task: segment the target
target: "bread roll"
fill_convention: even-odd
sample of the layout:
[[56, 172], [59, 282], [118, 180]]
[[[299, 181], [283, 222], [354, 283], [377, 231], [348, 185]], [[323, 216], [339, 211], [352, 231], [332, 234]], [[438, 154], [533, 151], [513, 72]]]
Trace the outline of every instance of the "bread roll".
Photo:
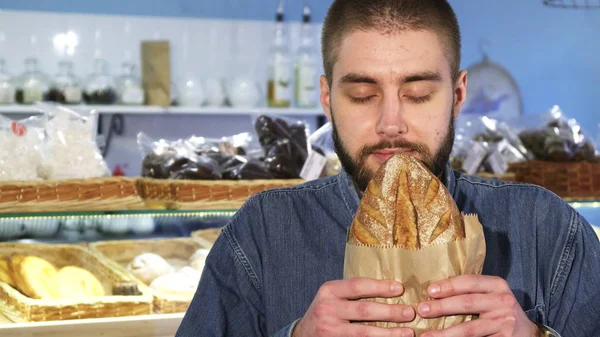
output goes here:
[[411, 250], [415, 250], [431, 245], [443, 244], [465, 237], [464, 223], [461, 213], [449, 192], [436, 176], [428, 170], [424, 164], [410, 155], [404, 154], [397, 154], [383, 164], [369, 184], [363, 196], [351, 227], [349, 235], [349, 243], [379, 247], [399, 247]]
[[42, 258], [34, 256], [13, 255], [9, 261], [9, 270], [11, 277], [19, 291], [30, 298], [39, 299], [56, 299], [60, 298], [60, 293], [57, 281], [57, 277], [58, 271], [54, 265]]
[[173, 267], [164, 259], [159, 255], [152, 253], [144, 253], [137, 256], [127, 265], [127, 270], [140, 279], [148, 286], [154, 279], [174, 271]]

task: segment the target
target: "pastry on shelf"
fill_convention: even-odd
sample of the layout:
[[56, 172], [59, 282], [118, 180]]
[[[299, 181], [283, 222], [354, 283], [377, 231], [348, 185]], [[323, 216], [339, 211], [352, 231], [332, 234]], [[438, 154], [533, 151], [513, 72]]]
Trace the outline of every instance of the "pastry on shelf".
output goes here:
[[206, 259], [210, 250], [208, 249], [199, 249], [191, 256], [188, 262], [188, 265], [196, 271], [200, 273], [202, 273], [203, 270], [205, 265]]
[[103, 287], [99, 280], [90, 272], [82, 268], [71, 266], [67, 266], [62, 268], [58, 271], [56, 280], [59, 287], [61, 298], [72, 298], [85, 297], [104, 296], [105, 292]]
[[178, 272], [169, 273], [156, 278], [150, 285], [150, 287], [157, 291], [172, 295], [193, 296], [198, 286], [200, 278], [200, 273], [189, 267], [184, 267]]
[[8, 259], [4, 258], [0, 258], [0, 282], [3, 282], [15, 287], [15, 285], [10, 274], [8, 263]]
[[167, 261], [157, 254], [151, 253], [144, 253], [137, 256], [127, 265], [127, 269], [134, 275], [148, 285], [157, 278], [166, 274], [174, 272], [173, 268]]
[[29, 297], [36, 299], [57, 299], [61, 297], [59, 287], [57, 280], [58, 271], [54, 265], [47, 261], [41, 258], [33, 256], [13, 255], [8, 262], [11, 277], [14, 281], [17, 288], [20, 292]]

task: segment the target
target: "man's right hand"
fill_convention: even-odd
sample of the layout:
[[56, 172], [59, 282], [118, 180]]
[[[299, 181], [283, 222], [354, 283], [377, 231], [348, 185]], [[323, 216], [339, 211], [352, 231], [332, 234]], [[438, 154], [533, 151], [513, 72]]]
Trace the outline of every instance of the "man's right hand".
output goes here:
[[404, 288], [400, 283], [393, 281], [364, 278], [345, 279], [326, 282], [319, 290], [315, 298], [304, 316], [298, 323], [293, 332], [292, 337], [317, 337], [342, 336], [346, 337], [359, 336], [382, 337], [404, 337], [415, 336], [410, 328], [380, 328], [350, 322], [356, 321], [411, 322], [415, 317], [414, 307], [405, 305], [394, 305], [365, 301], [354, 301], [363, 298], [386, 298], [397, 297], [403, 294]]

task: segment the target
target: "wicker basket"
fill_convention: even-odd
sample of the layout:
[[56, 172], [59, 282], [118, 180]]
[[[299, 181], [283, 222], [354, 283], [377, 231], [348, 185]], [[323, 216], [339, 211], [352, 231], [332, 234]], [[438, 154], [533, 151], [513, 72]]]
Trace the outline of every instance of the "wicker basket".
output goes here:
[[94, 243], [90, 244], [90, 249], [116, 269], [118, 269], [136, 279], [139, 285], [140, 289], [148, 290], [153, 296], [154, 311], [158, 313], [177, 313], [186, 311], [193, 297], [189, 296], [174, 295], [155, 290], [147, 286], [143, 281], [129, 273], [126, 269], [126, 265], [137, 256], [143, 253], [154, 253], [162, 257], [172, 264], [186, 262], [198, 249], [207, 248], [194, 239], [188, 238], [178, 238], [174, 239], [140, 240], [114, 241], [107, 241]]
[[83, 179], [56, 181], [40, 181], [4, 182], [0, 183], [0, 213], [41, 212], [54, 212], [59, 211], [64, 212], [87, 211], [116, 211], [145, 208], [144, 203], [137, 191], [136, 178], [112, 177], [114, 178], [105, 178]]
[[214, 228], [199, 230], [192, 232], [191, 235], [192, 238], [198, 241], [205, 246], [210, 247], [211, 247], [219, 236], [222, 230], [222, 227], [217, 227], [219, 228]]
[[151, 207], [163, 207], [168, 209], [201, 210], [239, 209], [249, 197], [255, 194], [269, 189], [294, 186], [303, 182], [303, 180], [256, 180], [234, 181], [218, 180], [214, 181], [190, 180], [164, 180], [143, 178], [138, 181], [138, 189], [146, 202]]
[[[91, 318], [118, 317], [123, 316], [144, 315], [152, 313], [152, 297], [149, 292], [141, 289], [141, 296], [114, 296], [92, 297], [75, 299], [33, 299], [24, 295], [20, 292], [6, 283], [0, 282], [0, 312], [15, 322], [35, 322]], [[31, 255], [41, 257], [59, 267], [70, 265], [81, 267], [93, 273], [101, 282], [104, 286], [107, 294], [111, 293], [113, 286], [119, 283], [133, 281], [129, 276], [115, 269], [81, 246], [73, 245], [2, 243], [0, 247], [0, 256], [10, 256], [14, 254]]]
[[582, 162], [557, 162], [535, 161], [527, 161], [529, 162], [515, 163], [510, 165], [509, 171], [515, 174], [516, 181], [534, 184], [541, 186], [555, 193], [566, 200], [595, 200], [600, 199], [600, 163]]

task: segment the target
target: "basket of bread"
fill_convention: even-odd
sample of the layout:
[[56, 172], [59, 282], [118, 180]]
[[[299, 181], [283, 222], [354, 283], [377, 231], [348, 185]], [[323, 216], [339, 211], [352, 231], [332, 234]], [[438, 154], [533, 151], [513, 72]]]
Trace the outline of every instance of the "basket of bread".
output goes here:
[[214, 228], [210, 228], [198, 230], [191, 233], [191, 237], [199, 242], [205, 246], [210, 247], [213, 245], [221, 233], [222, 231], [222, 227], [218, 227]]
[[[365, 277], [378, 279], [395, 280], [403, 284], [406, 290], [401, 297], [385, 299], [381, 298], [363, 300], [415, 306], [427, 299], [427, 287], [434, 282], [465, 274], [481, 274], [485, 257], [485, 242], [482, 226], [475, 215], [465, 215], [460, 212], [452, 197], [441, 181], [422, 163], [410, 155], [397, 154], [382, 165], [366, 188], [348, 233], [345, 256], [344, 278]], [[385, 327], [406, 326], [412, 328], [418, 337], [423, 331], [442, 329], [472, 319], [472, 316], [454, 316], [435, 319], [425, 319], [418, 317], [411, 323], [369, 322], [363, 323]]]
[[0, 245], [0, 312], [14, 322], [32, 322], [140, 315], [150, 314], [152, 310], [152, 297], [150, 293], [138, 288], [136, 282], [125, 273], [114, 269], [82, 246], [68, 245], [4, 243]]
[[172, 239], [140, 240], [107, 241], [99, 242], [90, 244], [90, 249], [105, 262], [127, 274], [136, 281], [140, 289], [144, 289], [153, 295], [154, 311], [158, 313], [172, 313], [185, 312], [189, 305], [197, 288], [207, 255], [209, 250], [199, 242], [191, 238], [176, 238]]

